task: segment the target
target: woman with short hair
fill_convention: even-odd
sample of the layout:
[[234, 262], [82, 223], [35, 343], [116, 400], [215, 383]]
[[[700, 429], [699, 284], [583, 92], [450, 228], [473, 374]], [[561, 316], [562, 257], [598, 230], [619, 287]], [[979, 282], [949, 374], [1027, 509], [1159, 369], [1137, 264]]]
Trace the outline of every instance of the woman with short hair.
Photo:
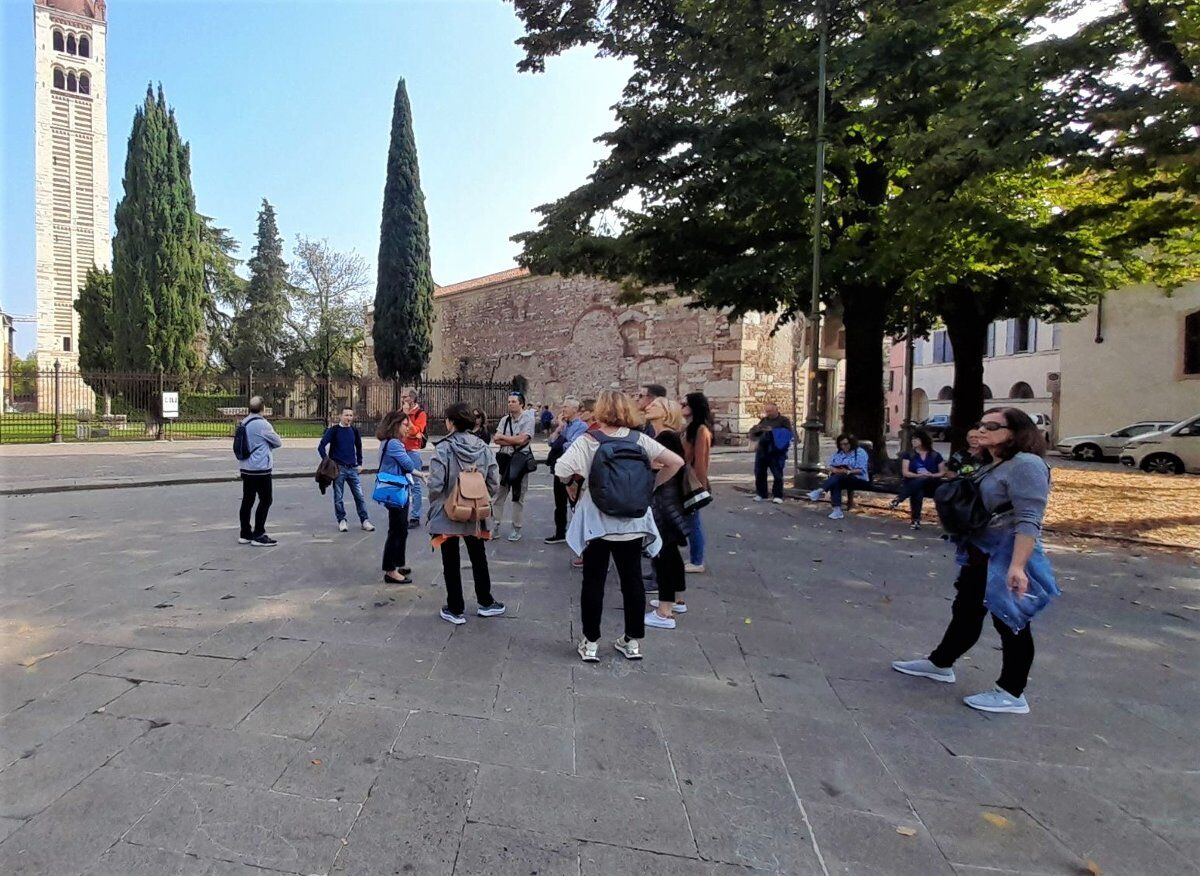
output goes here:
[[830, 493], [832, 510], [828, 517], [836, 520], [843, 519], [845, 515], [842, 509], [842, 490], [870, 489], [869, 457], [865, 448], [860, 447], [855, 435], [843, 433], [836, 437], [837, 451], [833, 454], [829, 465], [831, 474], [819, 487], [808, 494], [808, 498], [813, 501], [819, 501], [826, 491]]
[[[1059, 592], [1040, 540], [1050, 488], [1050, 470], [1044, 460], [1045, 444], [1040, 431], [1027, 414], [1013, 407], [988, 409], [978, 425], [980, 449], [991, 453], [996, 462], [978, 469], [974, 475], [984, 507], [994, 516], [988, 526], [959, 540], [958, 562], [961, 567], [955, 586], [957, 594], [952, 607], [952, 617], [939, 646], [926, 658], [892, 663], [896, 671], [945, 683], [955, 682], [954, 662], [978, 642], [984, 619], [990, 610], [1002, 644], [1002, 669], [994, 689], [964, 698], [965, 704], [979, 711], [1024, 714], [1030, 711], [1024, 692], [1034, 657], [1034, 646], [1028, 618], [1022, 618], [1017, 629], [997, 613], [1001, 604], [993, 601], [997, 586], [1002, 594], [1005, 586], [1018, 601], [1025, 597], [1032, 579], [1049, 599]], [[989, 589], [989, 578], [1000, 579]]]

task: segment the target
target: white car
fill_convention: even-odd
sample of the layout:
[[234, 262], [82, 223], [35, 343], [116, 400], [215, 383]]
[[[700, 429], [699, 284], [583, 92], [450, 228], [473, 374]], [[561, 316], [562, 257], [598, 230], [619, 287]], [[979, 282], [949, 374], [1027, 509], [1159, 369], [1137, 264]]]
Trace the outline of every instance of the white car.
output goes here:
[[1087, 435], [1064, 438], [1055, 447], [1060, 455], [1072, 457], [1078, 460], [1093, 461], [1108, 458], [1118, 458], [1122, 450], [1130, 439], [1154, 432], [1165, 430], [1174, 425], [1179, 420], [1157, 420], [1153, 421], [1140, 421], [1104, 435]]
[[1121, 451], [1120, 460], [1124, 465], [1135, 467], [1147, 472], [1169, 474], [1200, 473], [1200, 415], [1172, 426], [1161, 432], [1149, 433], [1133, 439]]

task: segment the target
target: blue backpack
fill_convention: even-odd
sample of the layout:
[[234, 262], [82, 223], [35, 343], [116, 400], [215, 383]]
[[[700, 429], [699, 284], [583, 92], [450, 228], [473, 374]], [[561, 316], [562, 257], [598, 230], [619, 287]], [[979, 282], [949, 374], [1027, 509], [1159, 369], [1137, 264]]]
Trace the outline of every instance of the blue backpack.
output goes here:
[[771, 430], [773, 448], [776, 453], [783, 454], [787, 452], [793, 439], [793, 434], [791, 430], [784, 427], [777, 427]]
[[589, 472], [588, 485], [592, 501], [602, 513], [618, 518], [635, 519], [644, 516], [650, 507], [654, 493], [655, 477], [649, 458], [639, 443], [635, 432], [622, 438], [607, 435], [600, 431], [589, 431], [585, 435], [599, 444]]
[[[233, 452], [237, 460], [242, 461], [249, 459], [252, 453], [252, 449], [249, 442], [248, 432], [244, 421], [236, 427], [233, 439]], [[258, 417], [253, 417], [252, 419], [258, 419]]]

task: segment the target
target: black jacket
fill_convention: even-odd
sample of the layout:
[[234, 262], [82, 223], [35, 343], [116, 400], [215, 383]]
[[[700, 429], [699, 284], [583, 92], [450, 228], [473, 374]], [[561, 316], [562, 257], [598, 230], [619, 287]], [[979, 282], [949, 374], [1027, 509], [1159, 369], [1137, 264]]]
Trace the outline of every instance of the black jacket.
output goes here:
[[692, 529], [692, 515], [684, 509], [683, 502], [686, 480], [686, 466], [673, 477], [657, 488], [653, 494], [652, 505], [654, 520], [664, 544], [669, 547], [686, 545]]

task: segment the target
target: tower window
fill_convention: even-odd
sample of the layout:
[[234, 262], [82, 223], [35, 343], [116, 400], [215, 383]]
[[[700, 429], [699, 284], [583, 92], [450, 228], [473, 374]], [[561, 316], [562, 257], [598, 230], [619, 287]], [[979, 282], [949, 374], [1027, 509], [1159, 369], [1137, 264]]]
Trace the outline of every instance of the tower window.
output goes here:
[[74, 72], [69, 72], [67, 75], [66, 86], [66, 90], [70, 92], [77, 92], [77, 80]]
[[78, 87], [81, 94], [90, 94], [90, 76], [86, 73], [81, 73], [79, 77]]
[[80, 36], [78, 44], [78, 54], [83, 57], [90, 57], [90, 40], [85, 36]]
[[66, 52], [73, 55], [77, 53], [76, 37], [71, 33], [66, 39]]
[[60, 52], [64, 51], [64, 38], [63, 33], [59, 30], [55, 29], [52, 34], [52, 39], [53, 49]]
[[53, 87], [59, 89], [65, 89], [66, 85], [64, 72], [59, 68], [55, 68], [53, 72]]
[[72, 338], [69, 336], [63, 336], [62, 340], [64, 352], [71, 352], [72, 348]]

